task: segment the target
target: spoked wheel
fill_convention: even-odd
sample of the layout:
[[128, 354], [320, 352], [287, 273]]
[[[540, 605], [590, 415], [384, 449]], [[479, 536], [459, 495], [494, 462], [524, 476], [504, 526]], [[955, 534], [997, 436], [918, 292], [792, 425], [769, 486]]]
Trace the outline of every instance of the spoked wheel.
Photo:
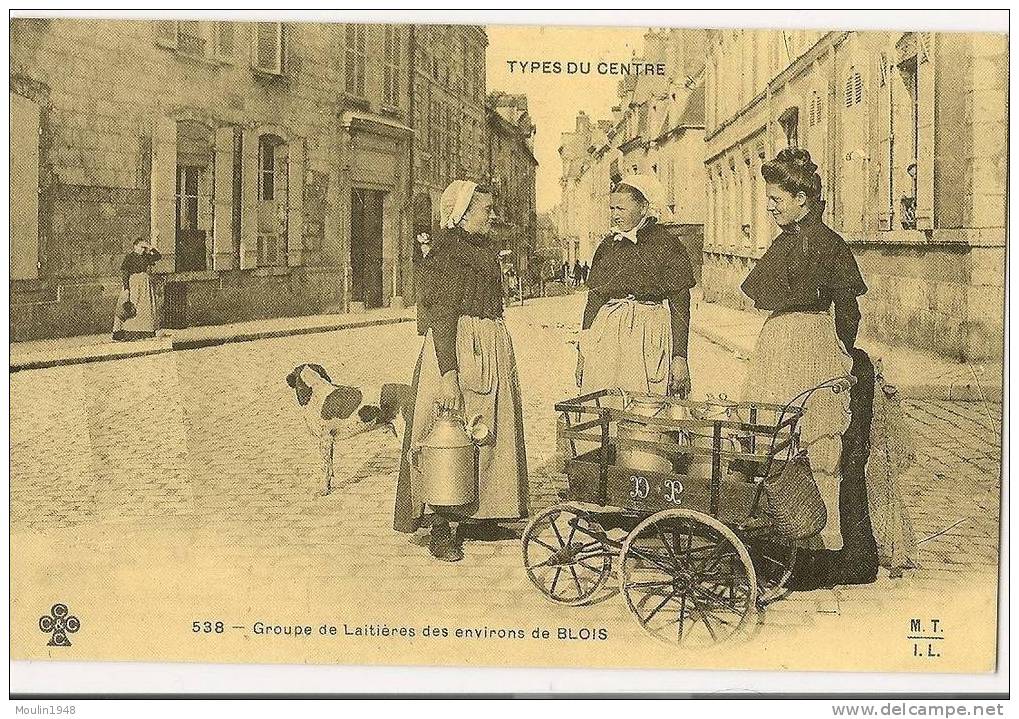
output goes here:
[[613, 552], [603, 541], [606, 535], [602, 527], [587, 513], [570, 504], [560, 504], [546, 510], [532, 519], [523, 533], [522, 546], [524, 565], [531, 582], [550, 600], [563, 605], [578, 605], [592, 600], [605, 584], [611, 572]]
[[711, 516], [691, 510], [678, 508], [663, 511], [648, 517], [629, 534], [621, 550], [619, 568], [622, 592], [632, 613], [644, 628], [659, 639], [686, 647], [701, 647], [715, 644], [731, 639], [756, 610], [757, 584], [754, 567], [747, 549], [731, 529]]

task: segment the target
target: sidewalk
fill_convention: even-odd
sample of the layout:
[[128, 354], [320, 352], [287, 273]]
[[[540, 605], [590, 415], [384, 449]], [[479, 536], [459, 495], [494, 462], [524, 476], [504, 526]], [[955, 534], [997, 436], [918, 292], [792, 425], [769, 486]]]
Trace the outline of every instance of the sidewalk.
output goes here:
[[383, 309], [364, 312], [260, 320], [223, 325], [160, 331], [156, 338], [131, 342], [114, 342], [109, 334], [84, 336], [10, 343], [10, 372], [110, 360], [206, 347], [229, 343], [290, 336], [412, 321], [416, 318], [415, 309]]
[[[892, 347], [871, 340], [861, 335], [857, 344], [868, 353], [874, 362], [881, 361], [884, 375], [889, 382], [897, 387], [904, 396], [919, 399], [934, 399], [954, 401], [983, 401], [1002, 403], [1002, 362], [962, 363], [937, 355], [912, 348]], [[702, 300], [698, 289], [693, 290], [692, 331], [744, 359], [749, 358], [766, 316], [763, 312], [738, 310]]]
[[[117, 359], [213, 346], [221, 344], [413, 321], [417, 315], [414, 308], [373, 310], [366, 312], [261, 320], [224, 325], [162, 331], [158, 338], [133, 342], [113, 342], [108, 334], [14, 343], [10, 344], [10, 372]], [[876, 360], [882, 360], [884, 374], [905, 396], [920, 399], [1002, 402], [1002, 362], [962, 363], [910, 348], [890, 347], [862, 337], [858, 343]], [[699, 289], [693, 291], [692, 331], [744, 359], [750, 356], [766, 315], [757, 311], [742, 311], [703, 301]], [[533, 298], [513, 308], [533, 308], [561, 302], [563, 298]]]

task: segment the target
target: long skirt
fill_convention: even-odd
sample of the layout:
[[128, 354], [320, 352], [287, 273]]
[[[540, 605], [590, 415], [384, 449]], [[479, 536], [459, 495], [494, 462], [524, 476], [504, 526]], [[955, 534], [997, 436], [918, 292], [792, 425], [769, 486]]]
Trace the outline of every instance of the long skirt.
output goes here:
[[665, 303], [649, 303], [626, 299], [610, 300], [600, 308], [590, 329], [585, 332], [581, 342], [584, 364], [581, 392], [586, 393], [608, 388], [616, 388], [640, 393], [667, 395], [671, 370], [673, 344], [670, 311]]
[[[464, 397], [464, 412], [467, 417], [478, 415], [490, 431], [490, 436], [479, 448], [479, 495], [476, 503], [453, 509], [455, 518], [516, 520], [528, 515], [528, 480], [524, 440], [522, 408], [519, 382], [511, 338], [502, 320], [461, 317], [458, 324], [457, 353], [460, 386]], [[421, 442], [431, 430], [435, 417], [435, 406], [441, 394], [441, 379], [432, 334], [428, 331], [416, 366], [413, 383], [414, 407], [412, 418], [406, 429], [396, 497], [394, 529], [411, 534], [424, 524], [425, 506], [421, 498], [422, 477], [412, 469], [408, 457], [410, 449]]]
[[[836, 335], [833, 316], [827, 312], [793, 312], [772, 314], [764, 323], [749, 365], [742, 394], [743, 400], [783, 405], [802, 392], [832, 378], [849, 374], [853, 367], [853, 361]], [[840, 491], [843, 436], [849, 427], [851, 418], [850, 397], [848, 393], [835, 394], [826, 390], [813, 393], [806, 403], [806, 411], [799, 424], [801, 445], [806, 449], [812, 471], [827, 512], [827, 522], [819, 538], [825, 549], [836, 550], [843, 546], [840, 516]]]
[[[121, 293], [114, 318], [113, 329], [113, 339], [118, 340], [129, 340], [155, 336], [155, 293], [149, 274], [145, 272], [130, 274], [129, 281], [129, 288]], [[129, 319], [121, 320], [118, 315], [120, 308], [127, 301], [133, 302], [137, 313]]]

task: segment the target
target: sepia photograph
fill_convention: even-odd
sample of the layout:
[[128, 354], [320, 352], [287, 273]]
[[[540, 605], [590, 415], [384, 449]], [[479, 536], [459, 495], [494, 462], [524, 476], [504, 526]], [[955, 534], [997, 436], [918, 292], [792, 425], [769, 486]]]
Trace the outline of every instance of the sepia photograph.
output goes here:
[[[452, 10], [443, 22], [395, 22], [380, 10], [369, 23], [273, 12], [177, 11], [91, 15], [21, 11], [10, 16], [10, 646], [18, 662], [199, 662], [216, 664], [793, 671], [987, 675], [1000, 667], [1001, 544], [1010, 534], [1002, 520], [1009, 66], [1007, 22], [1001, 32], [928, 30], [922, 22], [894, 29], [726, 27], [613, 25], [467, 23]], [[49, 691], [66, 691], [70, 677], [54, 676]]]

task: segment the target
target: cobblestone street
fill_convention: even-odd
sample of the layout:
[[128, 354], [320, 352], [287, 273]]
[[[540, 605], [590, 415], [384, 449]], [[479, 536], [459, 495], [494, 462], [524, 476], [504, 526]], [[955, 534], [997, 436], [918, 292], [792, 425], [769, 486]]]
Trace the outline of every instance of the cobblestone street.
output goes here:
[[[339, 385], [408, 381], [421, 343], [411, 323], [241, 343], [116, 361], [20, 372], [11, 376], [11, 483], [13, 638], [16, 654], [30, 655], [38, 645], [37, 612], [60, 600], [76, 607], [86, 627], [112, 622], [118, 627], [75, 638], [75, 647], [99, 656], [143, 659], [139, 649], [120, 657], [117, 647], [144, 647], [156, 658], [193, 658], [268, 661], [340, 661], [343, 649], [297, 653], [283, 644], [251, 644], [250, 628], [255, 620], [366, 623], [437, 622], [496, 627], [607, 627], [615, 647], [639, 647], [639, 655], [605, 657], [606, 664], [655, 664], [668, 654], [643, 635], [619, 597], [582, 609], [549, 604], [529, 583], [521, 565], [519, 540], [468, 542], [460, 565], [434, 563], [420, 540], [391, 531], [399, 446], [387, 436], [359, 445], [337, 460], [338, 488], [323, 498], [320, 458], [284, 377], [299, 362], [321, 363]], [[935, 596], [975, 581], [993, 594], [998, 557], [1000, 404], [909, 400], [908, 409], [920, 452], [905, 489], [905, 504], [921, 541], [921, 569], [893, 581], [883, 571], [875, 585], [796, 594], [769, 607], [754, 639], [766, 666], [768, 643], [796, 630], [827, 632], [832, 624], [882, 616], [883, 608], [919, 595]], [[553, 467], [555, 419], [551, 404], [574, 391], [572, 334], [577, 330], [581, 296], [534, 301], [507, 311], [524, 388], [532, 514], [553, 503], [564, 481]], [[745, 363], [717, 345], [693, 335], [690, 348], [695, 395], [738, 391]], [[218, 619], [237, 627], [228, 645], [191, 644], [191, 620]], [[438, 662], [500, 663], [489, 644], [477, 643], [434, 658]], [[378, 641], [364, 649], [375, 661], [407, 663], [405, 647]]]

